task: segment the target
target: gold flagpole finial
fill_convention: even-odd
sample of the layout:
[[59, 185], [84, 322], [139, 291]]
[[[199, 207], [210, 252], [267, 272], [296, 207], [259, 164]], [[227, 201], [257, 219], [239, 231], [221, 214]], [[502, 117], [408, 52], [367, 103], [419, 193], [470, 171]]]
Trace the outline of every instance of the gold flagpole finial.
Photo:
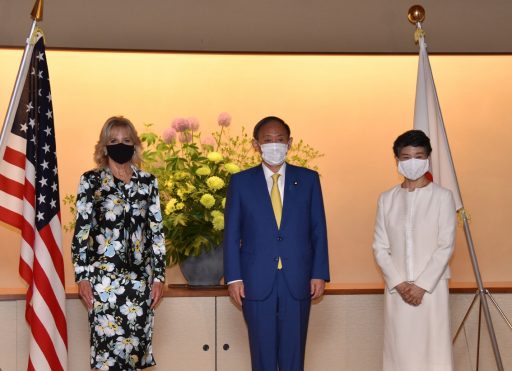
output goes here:
[[36, 21], [37, 22], [42, 21], [43, 17], [43, 0], [36, 0], [36, 1], [32, 10], [31, 15], [32, 19]]
[[415, 25], [416, 29], [414, 36], [415, 43], [418, 44], [419, 40], [425, 36], [425, 33], [420, 24], [425, 20], [425, 9], [420, 5], [415, 5], [410, 7], [408, 11], [408, 18], [409, 22]]
[[409, 22], [416, 25], [419, 23], [423, 22], [425, 18], [425, 9], [420, 5], [415, 5], [411, 7], [410, 7], [408, 11], [408, 18]]

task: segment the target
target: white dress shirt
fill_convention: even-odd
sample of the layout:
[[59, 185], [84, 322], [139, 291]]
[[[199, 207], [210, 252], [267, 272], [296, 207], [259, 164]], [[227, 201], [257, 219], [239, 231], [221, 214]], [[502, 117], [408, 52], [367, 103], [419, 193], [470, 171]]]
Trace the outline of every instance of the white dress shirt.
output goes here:
[[[283, 164], [277, 173], [281, 175], [278, 179], [278, 186], [280, 194], [281, 200], [281, 204], [283, 204], [284, 200], [284, 189], [285, 181], [286, 163], [283, 163]], [[272, 176], [275, 174], [266, 165], [262, 163], [265, 179], [267, 183], [267, 187], [268, 189], [269, 195], [271, 195], [271, 191], [273, 184], [273, 180]]]
[[[281, 175], [278, 179], [278, 186], [281, 198], [281, 205], [284, 201], [284, 189], [285, 181], [286, 163], [283, 163], [278, 172]], [[270, 196], [273, 183], [273, 178], [274, 172], [268, 168], [265, 164], [262, 163], [263, 170], [269, 194]], [[236, 282], [240, 282], [243, 280], [234, 280], [226, 283], [229, 284]]]

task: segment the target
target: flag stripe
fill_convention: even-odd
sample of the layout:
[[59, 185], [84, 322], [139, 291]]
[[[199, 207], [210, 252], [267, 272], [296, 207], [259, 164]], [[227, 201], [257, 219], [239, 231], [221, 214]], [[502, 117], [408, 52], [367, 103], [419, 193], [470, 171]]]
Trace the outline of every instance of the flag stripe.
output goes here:
[[25, 165], [25, 161], [26, 159], [25, 154], [12, 148], [13, 147], [7, 146], [4, 155], [4, 160], [9, 163], [13, 165], [23, 169]]
[[35, 371], [34, 367], [30, 358], [29, 356], [29, 363], [28, 361], [27, 371]]
[[[35, 226], [27, 221], [26, 216], [23, 220], [22, 230], [22, 237], [25, 243], [22, 242], [21, 249], [22, 254], [20, 255], [23, 257], [28, 257], [30, 253], [31, 260], [26, 263], [31, 263], [33, 259], [33, 251], [34, 249], [33, 244], [35, 240], [35, 232], [33, 228]], [[28, 210], [30, 209], [25, 209]]]
[[26, 139], [22, 136], [16, 135], [11, 132], [9, 134], [8, 142], [8, 146], [12, 149], [21, 153], [25, 154], [26, 150], [27, 143]]
[[[18, 214], [22, 213], [17, 211], [23, 209], [23, 200], [13, 196], [12, 195], [1, 190], [0, 191], [0, 206], [2, 206]], [[2, 181], [1, 178], [0, 181]]]
[[63, 269], [55, 269], [55, 267], [63, 266], [63, 259], [62, 254], [55, 240], [49, 224], [39, 231], [39, 235], [47, 250], [43, 249], [37, 251], [44, 254], [44, 259], [41, 259], [42, 255], [38, 255], [39, 260], [45, 262], [49, 266], [45, 266], [45, 271], [51, 270], [56, 273], [55, 281], [59, 281], [63, 288], [64, 286], [64, 274]]
[[10, 209], [7, 209], [2, 206], [0, 206], [0, 219], [1, 221], [14, 227], [20, 229], [24, 221], [22, 216], [17, 213], [12, 212]]
[[8, 194], [9, 195], [19, 199], [23, 199], [24, 191], [24, 185], [18, 182], [8, 178], [1, 174], [0, 175], [0, 191], [2, 191]]
[[29, 203], [33, 209], [34, 207], [35, 209], [35, 191], [34, 187], [31, 183], [27, 177], [25, 184], [25, 189], [24, 187], [25, 192], [24, 193], [24, 197], [25, 201]]
[[[19, 266], [19, 271], [20, 275], [26, 282], [30, 282], [32, 279], [32, 270], [31, 265], [28, 264], [24, 259], [20, 259]], [[27, 291], [27, 296], [25, 300], [30, 301], [29, 293]]]

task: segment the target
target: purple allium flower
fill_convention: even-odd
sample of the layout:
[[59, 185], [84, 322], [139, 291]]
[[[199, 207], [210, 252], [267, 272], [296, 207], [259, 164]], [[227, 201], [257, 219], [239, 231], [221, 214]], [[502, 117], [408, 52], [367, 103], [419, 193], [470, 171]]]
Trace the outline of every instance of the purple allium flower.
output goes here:
[[176, 130], [174, 128], [170, 127], [166, 129], [165, 129], [162, 135], [163, 141], [167, 144], [169, 144], [175, 142], [177, 134]]
[[195, 117], [190, 117], [186, 119], [188, 121], [190, 126], [190, 130], [191, 130], [194, 132], [198, 130], [200, 125], [199, 122], [199, 120]]
[[224, 127], [228, 127], [230, 125], [231, 121], [232, 118], [230, 114], [226, 112], [221, 112], [223, 113], [220, 113], [217, 120], [219, 125]]
[[171, 126], [178, 132], [183, 132], [190, 129], [190, 124], [188, 120], [180, 117], [181, 118], [178, 118], [174, 119]]

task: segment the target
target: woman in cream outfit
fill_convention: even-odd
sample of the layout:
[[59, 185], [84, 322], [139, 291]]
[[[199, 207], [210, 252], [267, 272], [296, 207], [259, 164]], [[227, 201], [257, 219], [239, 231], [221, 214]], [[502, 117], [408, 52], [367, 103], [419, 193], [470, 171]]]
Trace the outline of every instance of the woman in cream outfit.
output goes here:
[[397, 162], [399, 172], [405, 177], [403, 182], [380, 195], [374, 235], [373, 249], [375, 258], [382, 271], [385, 282], [383, 371], [451, 371], [453, 367], [451, 347], [448, 280], [450, 276], [448, 264], [453, 251], [456, 228], [456, 209], [451, 191], [432, 183], [426, 175], [429, 167], [429, 156], [431, 152], [430, 140], [422, 131], [412, 130], [399, 136], [394, 143], [393, 149]]

